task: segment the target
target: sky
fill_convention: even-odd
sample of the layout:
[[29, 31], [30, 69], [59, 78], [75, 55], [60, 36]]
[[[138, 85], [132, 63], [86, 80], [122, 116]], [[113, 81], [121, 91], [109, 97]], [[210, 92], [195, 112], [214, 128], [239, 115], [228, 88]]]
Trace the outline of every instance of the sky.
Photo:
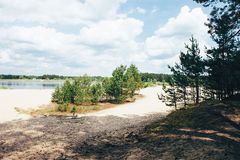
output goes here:
[[207, 20], [209, 14], [209, 10], [196, 3], [191, 0], [40, 0], [0, 0], [0, 74], [18, 74], [35, 75], [52, 74], [76, 76], [85, 74], [92, 75], [107, 76], [111, 75], [113, 69], [122, 64], [126, 65], [135, 64], [141, 72], [164, 73], [169, 73], [168, 65], [173, 65], [177, 62], [180, 51], [185, 51], [184, 46], [188, 42], [191, 35], [197, 38], [200, 45], [201, 53], [204, 57], [204, 48], [210, 46], [211, 41], [207, 32], [207, 28], [204, 24]]

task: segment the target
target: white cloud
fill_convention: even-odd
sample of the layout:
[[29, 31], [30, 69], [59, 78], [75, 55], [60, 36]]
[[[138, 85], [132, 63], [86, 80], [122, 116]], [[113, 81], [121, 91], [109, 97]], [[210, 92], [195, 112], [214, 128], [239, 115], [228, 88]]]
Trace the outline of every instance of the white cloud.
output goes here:
[[[176, 61], [179, 52], [192, 33], [197, 37], [200, 43], [205, 44], [207, 40], [206, 35], [206, 28], [203, 24], [206, 20], [206, 16], [199, 7], [191, 10], [186, 6], [182, 8], [178, 16], [169, 19], [167, 23], [160, 27], [153, 35], [142, 40], [137, 39], [143, 32], [144, 21], [125, 15], [119, 13], [117, 8], [128, 0], [43, 0], [39, 1], [35, 0], [0, 0], [0, 73], [28, 74], [54, 74], [77, 75], [88, 73], [94, 75], [110, 75], [113, 68], [121, 64], [128, 64], [133, 63], [137, 64], [142, 71], [155, 72], [167, 72], [166, 66], [171, 62]], [[78, 28], [79, 32], [71, 33], [58, 29], [68, 24], [68, 31], [73, 26]], [[142, 8], [138, 7], [134, 9], [135, 13], [145, 14], [146, 10]]]
[[159, 65], [165, 64], [165, 68], [161, 71], [167, 70], [166, 62], [171, 65], [177, 61], [180, 50], [184, 50], [184, 43], [188, 43], [191, 35], [193, 35], [198, 41], [200, 45], [202, 52], [204, 51], [204, 45], [206, 46], [208, 45], [209, 37], [207, 33], [207, 28], [204, 24], [207, 20], [207, 15], [203, 13], [202, 8], [195, 8], [191, 10], [186, 6], [181, 8], [180, 13], [175, 17], [170, 18], [167, 23], [162, 26], [155, 32], [153, 36], [147, 38], [145, 44], [146, 53], [150, 56], [150, 59], [154, 59], [153, 64], [157, 64], [158, 61]]
[[127, 2], [124, 0], [87, 0], [83, 1], [77, 0], [0, 0], [1, 11], [0, 18], [0, 22], [6, 23], [13, 22], [31, 22], [43, 24], [55, 23], [66, 24], [82, 24], [90, 23], [93, 21], [104, 19], [113, 18], [117, 16], [117, 10], [121, 3]]
[[128, 11], [128, 14], [135, 14], [133, 13], [145, 14], [147, 11], [144, 9], [140, 7], [137, 7]]
[[143, 22], [139, 20], [131, 18], [120, 18], [122, 19], [100, 21], [100, 22], [89, 27], [83, 27], [80, 31], [80, 40], [89, 44], [100, 45], [109, 45], [118, 43], [128, 42], [134, 40], [136, 36], [137, 36], [142, 32], [143, 26]]
[[[103, 74], [96, 65], [97, 64], [102, 67], [113, 68], [122, 63], [128, 63], [126, 60], [126, 55], [134, 53], [138, 51], [138, 44], [134, 39], [142, 32], [143, 22], [132, 18], [120, 18], [113, 20], [104, 20], [89, 27], [85, 27], [81, 29], [79, 34], [69, 34], [57, 31], [56, 29], [42, 26], [30, 27], [21, 27], [17, 26], [9, 27], [0, 27], [0, 33], [1, 44], [15, 55], [19, 57], [9, 60], [9, 55], [2, 52], [1, 57], [0, 64], [8, 62], [9, 66], [4, 69], [9, 70], [16, 65], [28, 74], [35, 74], [40, 73], [41, 68], [43, 73], [45, 72], [58, 73], [60, 70], [62, 74], [80, 74], [87, 73]], [[72, 69], [72, 72], [68, 71]]]
[[12, 51], [8, 50], [0, 50], [0, 63], [7, 63], [11, 61], [11, 57], [10, 59], [11, 53], [10, 52]]

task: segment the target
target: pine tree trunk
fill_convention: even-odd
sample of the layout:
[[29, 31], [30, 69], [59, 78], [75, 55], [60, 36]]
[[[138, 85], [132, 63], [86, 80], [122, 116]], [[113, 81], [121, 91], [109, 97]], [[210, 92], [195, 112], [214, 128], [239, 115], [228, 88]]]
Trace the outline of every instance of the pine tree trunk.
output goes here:
[[200, 103], [199, 102], [199, 81], [197, 77], [196, 82], [196, 104]]
[[183, 97], [184, 95], [183, 99], [184, 97], [184, 107], [186, 107], [186, 88], [184, 88]]

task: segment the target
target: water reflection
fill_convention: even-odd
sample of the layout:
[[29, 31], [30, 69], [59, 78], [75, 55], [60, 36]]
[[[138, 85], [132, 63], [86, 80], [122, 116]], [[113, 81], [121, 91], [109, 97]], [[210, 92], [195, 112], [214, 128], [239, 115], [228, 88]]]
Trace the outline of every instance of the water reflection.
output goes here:
[[57, 86], [62, 85], [64, 81], [62, 80], [0, 80], [0, 88], [18, 89], [53, 89]]

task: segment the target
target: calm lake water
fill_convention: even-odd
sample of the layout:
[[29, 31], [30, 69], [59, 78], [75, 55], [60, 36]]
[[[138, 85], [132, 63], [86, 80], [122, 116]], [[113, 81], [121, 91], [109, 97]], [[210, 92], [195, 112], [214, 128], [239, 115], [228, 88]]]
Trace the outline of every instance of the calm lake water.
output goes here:
[[64, 81], [62, 80], [1, 80], [0, 78], [0, 88], [17, 89], [53, 89], [58, 86], [63, 84]]

